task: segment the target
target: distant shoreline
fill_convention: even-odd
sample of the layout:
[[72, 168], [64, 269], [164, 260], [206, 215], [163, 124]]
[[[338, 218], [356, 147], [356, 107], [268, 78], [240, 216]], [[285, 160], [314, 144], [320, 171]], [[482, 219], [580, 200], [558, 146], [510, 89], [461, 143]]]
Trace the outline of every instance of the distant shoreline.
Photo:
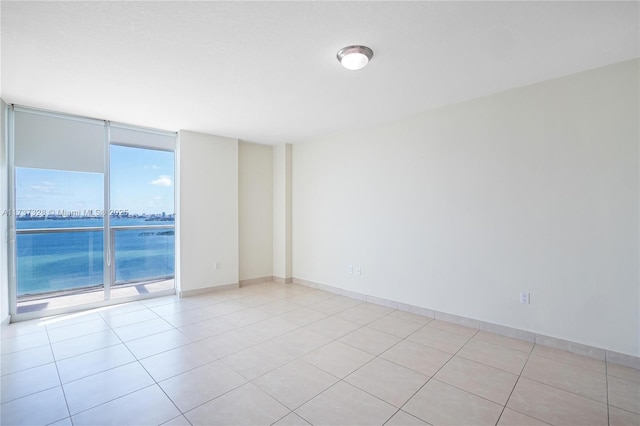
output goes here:
[[[22, 221], [49, 220], [84, 220], [101, 219], [101, 217], [91, 216], [18, 216], [15, 220]], [[171, 216], [161, 217], [163, 216], [149, 216], [143, 215], [137, 216], [135, 215], [123, 216], [114, 215], [109, 218], [116, 219], [139, 219], [147, 221], [175, 221], [175, 217]]]

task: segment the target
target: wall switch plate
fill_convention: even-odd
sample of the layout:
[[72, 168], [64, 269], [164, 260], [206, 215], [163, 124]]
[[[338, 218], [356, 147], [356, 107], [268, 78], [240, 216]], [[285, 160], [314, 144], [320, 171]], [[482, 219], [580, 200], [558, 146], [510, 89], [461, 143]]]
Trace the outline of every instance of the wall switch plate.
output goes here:
[[524, 291], [520, 293], [520, 303], [523, 304], [530, 304], [530, 293], [525, 291]]
[[352, 265], [348, 265], [348, 272], [349, 274], [353, 274], [353, 267]]
[[358, 275], [362, 275], [362, 268], [361, 266], [357, 266], [356, 269], [356, 274]]

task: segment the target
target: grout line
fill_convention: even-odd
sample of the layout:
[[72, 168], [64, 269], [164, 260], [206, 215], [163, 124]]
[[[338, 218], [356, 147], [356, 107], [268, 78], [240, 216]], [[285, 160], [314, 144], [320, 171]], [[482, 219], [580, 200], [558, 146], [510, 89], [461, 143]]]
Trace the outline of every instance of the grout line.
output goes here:
[[53, 361], [60, 384], [61, 391], [62, 391], [66, 406], [69, 420], [72, 425], [73, 426], [73, 421], [70, 410], [65, 389], [63, 385], [60, 373], [57, 362], [54, 355], [48, 330], [46, 326], [45, 327], [46, 334], [49, 342], [49, 349], [51, 352], [52, 357], [54, 361]]
[[[417, 389], [393, 415], [392, 417], [396, 415], [400, 411], [423, 389], [431, 380], [438, 380], [434, 379], [438, 372], [442, 370], [460, 351], [463, 347], [467, 345], [473, 336], [472, 336], [453, 354], [450, 357], [441, 367], [437, 369], [419, 389]], [[425, 419], [419, 417], [423, 422], [430, 423]], [[431, 321], [428, 322], [423, 328], [427, 326]], [[464, 391], [470, 393], [472, 392]], [[413, 343], [420, 344], [415, 342]], [[406, 412], [410, 414], [412, 413]], [[422, 345], [425, 346], [427, 345]], [[431, 348], [434, 349], [436, 348]]]
[[[519, 374], [517, 376], [516, 382], [515, 382], [513, 387], [507, 399], [506, 400], [502, 410], [496, 422], [496, 426], [498, 424], [503, 415], [505, 410], [506, 410], [508, 403], [512, 396], [515, 389], [516, 388], [524, 370], [530, 358], [533, 353], [533, 350], [535, 346], [535, 343], [531, 348], [527, 357], [527, 360], [524, 362]], [[541, 420], [542, 422], [541, 418], [536, 420]], [[528, 416], [531, 417], [533, 416]]]

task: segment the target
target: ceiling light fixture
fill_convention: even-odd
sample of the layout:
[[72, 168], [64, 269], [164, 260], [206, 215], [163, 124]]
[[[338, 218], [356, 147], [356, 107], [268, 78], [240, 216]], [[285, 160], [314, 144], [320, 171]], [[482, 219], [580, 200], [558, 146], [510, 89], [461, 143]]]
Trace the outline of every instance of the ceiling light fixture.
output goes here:
[[359, 70], [366, 66], [373, 56], [373, 51], [369, 47], [358, 45], [351, 45], [353, 46], [348, 46], [341, 49], [337, 52], [337, 58], [342, 65], [344, 67], [349, 70]]

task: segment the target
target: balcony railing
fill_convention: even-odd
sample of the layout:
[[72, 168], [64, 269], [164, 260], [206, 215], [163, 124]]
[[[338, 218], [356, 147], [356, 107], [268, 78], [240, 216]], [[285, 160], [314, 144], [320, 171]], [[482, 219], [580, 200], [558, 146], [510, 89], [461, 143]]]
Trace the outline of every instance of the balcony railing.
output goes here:
[[[104, 274], [104, 231], [102, 227], [75, 227], [73, 228], [54, 228], [20, 229], [16, 230], [17, 269], [17, 295], [19, 299], [49, 297], [97, 290], [103, 288]], [[174, 278], [175, 250], [174, 225], [152, 225], [150, 226], [114, 226], [110, 228], [112, 277], [112, 286], [124, 286], [146, 282], [170, 279]]]

